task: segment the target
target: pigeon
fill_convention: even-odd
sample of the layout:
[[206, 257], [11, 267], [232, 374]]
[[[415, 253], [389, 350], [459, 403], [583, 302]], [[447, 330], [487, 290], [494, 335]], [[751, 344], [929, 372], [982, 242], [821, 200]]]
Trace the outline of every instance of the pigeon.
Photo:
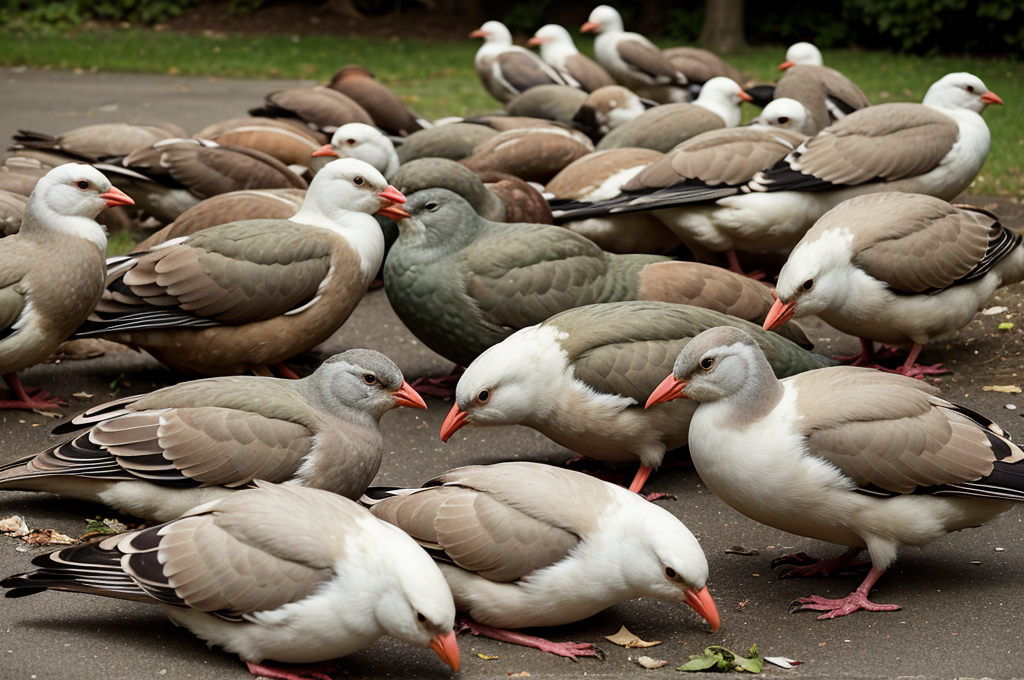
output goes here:
[[[353, 501], [318, 489], [258, 482], [257, 487], [203, 505], [168, 523], [41, 555], [32, 560], [38, 570], [0, 580], [9, 597], [20, 597], [51, 589], [86, 593], [159, 605], [170, 620], [206, 641], [240, 657], [254, 676], [296, 680], [312, 677], [329, 680], [325, 672], [338, 668], [337, 664], [280, 667], [270, 663], [317, 664], [365, 649], [385, 634], [415, 646], [431, 649], [455, 671], [461, 663], [453, 629], [455, 610], [446, 580], [427, 554], [403, 532], [375, 518]], [[296, 527], [316, 527], [315, 531], [296, 531]]]
[[616, 486], [574, 471], [524, 461], [453, 469], [417, 489], [391, 491], [371, 506], [372, 514], [405, 530], [434, 557], [452, 590], [457, 610], [471, 618], [463, 623], [475, 633], [569, 657], [597, 654], [590, 644], [557, 643], [502, 629], [560, 625], [582, 620], [620, 602], [640, 596], [688, 604], [717, 632], [721, 620], [707, 585], [708, 563], [694, 535], [672, 514]]
[[181, 383], [147, 394], [125, 398], [91, 408], [68, 424], [54, 429], [58, 434], [85, 427], [86, 431], [38, 454], [0, 466], [0, 489], [51, 492], [79, 499], [103, 503], [123, 513], [159, 522], [170, 521], [196, 506], [253, 485], [255, 478], [271, 482], [291, 482], [357, 499], [377, 474], [384, 449], [378, 420], [395, 406], [427, 408], [421, 397], [405, 382], [397, 365], [374, 350], [353, 349], [328, 359], [309, 377], [298, 380], [251, 376], [229, 376]]
[[898, 372], [919, 377], [941, 370], [941, 366], [915, 367], [916, 358], [925, 345], [946, 339], [968, 323], [999, 288], [1024, 280], [1024, 248], [1020, 247], [1022, 236], [1002, 226], [995, 215], [978, 208], [953, 206], [942, 200], [923, 195], [894, 192], [861, 196], [845, 201], [822, 217], [794, 249], [781, 271], [776, 289], [777, 299], [764, 325], [765, 329], [777, 328], [791, 318], [815, 314], [839, 330], [861, 337], [864, 350], [856, 359], [870, 362], [873, 341], [913, 347]]
[[514, 45], [509, 29], [500, 21], [488, 21], [470, 34], [470, 38], [483, 38], [485, 42], [476, 53], [474, 61], [476, 70], [485, 88], [494, 98], [504, 104], [534, 86], [549, 84], [565, 85], [566, 81], [557, 71], [528, 49]]
[[24, 206], [24, 215], [18, 233], [0, 239], [0, 373], [13, 394], [14, 399], [0, 401], [0, 409], [54, 409], [63, 402], [38, 389], [25, 389], [15, 373], [47, 359], [86, 318], [102, 295], [107, 241], [105, 230], [94, 220], [100, 212], [108, 207], [133, 205], [133, 201], [95, 168], [80, 164], [64, 164], [53, 169], [40, 179]]
[[859, 611], [893, 611], [900, 606], [870, 602], [870, 590], [896, 558], [900, 546], [922, 546], [951, 532], [978, 526], [1024, 500], [1024, 451], [1009, 440], [1002, 428], [984, 416], [937, 396], [934, 388], [918, 380], [859, 367], [841, 366], [811, 371], [779, 381], [752, 336], [736, 328], [714, 328], [694, 338], [678, 357], [672, 372], [647, 399], [647, 409], [677, 398], [692, 399], [699, 404], [691, 419], [689, 446], [694, 466], [707, 488], [736, 510], [757, 521], [791, 533], [849, 547], [842, 557], [821, 561], [799, 554], [775, 561], [792, 567], [788, 575], [824, 575], [855, 566], [863, 549], [870, 554], [870, 570], [861, 585], [846, 598], [805, 597], [794, 603], [794, 611], [821, 611], [823, 620]]

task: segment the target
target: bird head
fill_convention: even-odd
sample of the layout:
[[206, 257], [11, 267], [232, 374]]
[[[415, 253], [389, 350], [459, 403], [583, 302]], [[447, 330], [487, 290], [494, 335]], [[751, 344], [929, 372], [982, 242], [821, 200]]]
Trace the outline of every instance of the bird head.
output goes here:
[[486, 43], [498, 44], [511, 46], [513, 42], [511, 33], [507, 27], [501, 22], [492, 20], [486, 22], [479, 28], [469, 34], [469, 38], [483, 38]]
[[988, 89], [981, 79], [967, 72], [949, 73], [933, 84], [926, 93], [922, 103], [939, 108], [960, 108], [970, 110], [980, 114], [989, 104], [1003, 104], [1002, 99], [996, 94]]
[[310, 376], [302, 380], [296, 388], [305, 393], [310, 400], [318, 403], [326, 410], [333, 412], [346, 408], [368, 413], [378, 420], [388, 411], [399, 406], [427, 409], [425, 402], [405, 380], [400, 370], [390, 359], [377, 351], [365, 349], [352, 349], [329, 358]]
[[607, 5], [601, 5], [593, 9], [586, 22], [582, 25], [580, 30], [584, 33], [596, 33], [619, 32], [623, 31], [623, 24], [621, 16], [618, 11]]
[[758, 364], [768, 365], [768, 372], [772, 371], [760, 348], [751, 336], [741, 329], [729, 326], [721, 326], [704, 331], [696, 336], [683, 348], [676, 360], [672, 373], [653, 392], [646, 403], [645, 408], [675, 399], [686, 398], [702, 402], [714, 401], [734, 394], [747, 386], [750, 376]]
[[785, 61], [779, 66], [779, 70], [784, 70], [796, 65], [823, 66], [823, 58], [819, 49], [811, 43], [805, 42], [799, 42], [790, 46], [786, 53]]
[[323, 145], [312, 154], [313, 157], [326, 156], [344, 158], [354, 158], [366, 162], [383, 174], [391, 168], [398, 165], [397, 153], [391, 140], [378, 129], [362, 123], [348, 123], [338, 128], [333, 135], [330, 144]]
[[311, 182], [301, 209], [292, 219], [297, 222], [318, 223], [325, 217], [330, 219], [342, 212], [360, 212], [370, 215], [377, 213], [398, 220], [408, 216], [406, 212], [400, 205], [406, 202], [405, 196], [389, 184], [382, 174], [370, 164], [354, 158], [341, 158], [325, 165], [316, 175]]

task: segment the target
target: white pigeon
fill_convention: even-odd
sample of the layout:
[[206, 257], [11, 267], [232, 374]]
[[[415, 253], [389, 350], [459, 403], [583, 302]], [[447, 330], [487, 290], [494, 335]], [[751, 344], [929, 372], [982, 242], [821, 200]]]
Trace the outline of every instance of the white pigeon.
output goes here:
[[655, 86], [674, 86], [683, 88], [688, 84], [685, 75], [664, 56], [659, 48], [643, 35], [624, 31], [623, 20], [618, 11], [607, 5], [600, 5], [593, 10], [581, 28], [582, 33], [594, 32], [598, 34], [594, 44], [596, 61], [621, 84], [631, 88]]
[[1024, 249], [1020, 248], [1021, 236], [1002, 226], [994, 214], [975, 208], [953, 206], [942, 200], [925, 195], [894, 192], [863, 195], [840, 204], [820, 219], [796, 246], [779, 274], [776, 301], [764, 324], [766, 330], [776, 329], [791, 318], [817, 315], [838, 330], [861, 337], [864, 351], [858, 359], [869, 362], [873, 341], [900, 346], [913, 346], [899, 373], [921, 376], [940, 367], [913, 367], [923, 346], [946, 339], [968, 324], [998, 289], [1024, 279]]
[[[386, 634], [418, 647], [430, 648], [455, 671], [461, 662], [453, 630], [455, 611], [450, 590], [431, 558], [406, 534], [375, 518], [355, 502], [325, 491], [296, 486], [261, 483], [257, 487], [199, 507], [172, 522], [41, 555], [32, 560], [39, 570], [6, 578], [0, 586], [13, 589], [6, 596], [15, 598], [53, 588], [158, 604], [174, 623], [188, 629], [206, 642], [240, 656], [254, 675], [292, 680], [308, 677], [328, 678], [322, 673], [335, 665], [309, 669], [272, 667], [265, 661], [313, 665], [363, 650]], [[316, 527], [316, 531], [297, 531], [295, 527]]]
[[703, 332], [680, 352], [671, 375], [650, 395], [647, 408], [681, 397], [699, 402], [690, 424], [690, 452], [696, 469], [707, 488], [739, 512], [755, 520], [798, 535], [849, 547], [840, 558], [820, 562], [802, 555], [785, 560], [805, 564], [790, 571], [790, 575], [828, 574], [852, 566], [861, 551], [869, 551], [871, 568], [863, 583], [846, 598], [831, 600], [819, 597], [800, 598], [801, 610], [825, 611], [821, 618], [843, 616], [858, 610], [891, 611], [900, 607], [873, 603], [867, 599], [872, 586], [895, 560], [900, 546], [923, 546], [948, 533], [980, 525], [1024, 500], [1024, 451], [1010, 441], [999, 426], [981, 415], [934, 395], [937, 391], [921, 381], [859, 367], [833, 367], [810, 371], [779, 381], [753, 339], [740, 329], [720, 327]]
[[322, 146], [312, 153], [312, 157], [343, 158], [354, 158], [368, 163], [381, 173], [386, 179], [392, 179], [401, 164], [393, 143], [385, 134], [378, 129], [362, 123], [348, 123], [338, 128], [332, 136], [330, 143]]
[[481, 81], [490, 94], [503, 103], [507, 103], [533, 86], [550, 84], [567, 85], [566, 81], [557, 71], [542, 60], [539, 56], [527, 49], [513, 44], [512, 36], [508, 28], [501, 21], [486, 21], [479, 29], [472, 32], [469, 37], [486, 40], [475, 55], [474, 64]]
[[476, 633], [566, 656], [595, 655], [590, 644], [559, 644], [501, 629], [560, 625], [582, 620], [620, 602], [641, 597], [688, 604], [717, 631], [720, 624], [718, 611], [707, 587], [708, 564], [695, 536], [671, 513], [622, 488], [564, 468], [526, 462], [509, 462], [492, 465], [457, 468], [436, 478], [422, 488], [393, 491], [370, 507], [374, 515], [405, 530], [433, 554], [450, 586], [459, 611], [471, 617], [465, 624]]

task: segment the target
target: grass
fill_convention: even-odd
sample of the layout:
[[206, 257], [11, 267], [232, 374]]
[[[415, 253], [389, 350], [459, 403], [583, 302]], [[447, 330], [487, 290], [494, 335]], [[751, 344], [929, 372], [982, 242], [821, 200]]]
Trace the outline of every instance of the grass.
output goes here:
[[[326, 81], [339, 66], [356, 61], [370, 67], [381, 81], [389, 85], [413, 108], [428, 119], [496, 110], [499, 105], [484, 92], [473, 67], [473, 57], [480, 42], [434, 43], [415, 40], [364, 39], [360, 37], [192, 35], [153, 30], [108, 28], [76, 31], [71, 40], [62, 32], [47, 31], [30, 34], [0, 28], [0, 65], [175, 74], [231, 78], [292, 78]], [[922, 57], [850, 49], [825, 51], [825, 63], [841, 71], [861, 86], [872, 102], [919, 101], [932, 83], [952, 71], [969, 71], [978, 76], [1007, 103], [989, 108], [984, 115], [992, 133], [992, 151], [972, 190], [977, 193], [1018, 197], [1024, 195], [1024, 121], [1020, 108], [1024, 102], [1024, 65], [1021, 61], [962, 57]], [[784, 51], [781, 47], [759, 47], [729, 59], [758, 80], [776, 80]], [[577, 40], [582, 49], [590, 50], [590, 39]]]

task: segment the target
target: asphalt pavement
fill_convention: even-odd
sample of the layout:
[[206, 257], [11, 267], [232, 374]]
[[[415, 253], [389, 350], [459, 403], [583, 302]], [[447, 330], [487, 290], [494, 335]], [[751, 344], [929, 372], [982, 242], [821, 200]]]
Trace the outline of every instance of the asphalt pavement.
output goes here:
[[[766, 664], [763, 674], [773, 678], [1024, 677], [1021, 585], [1024, 581], [1024, 518], [1019, 507], [980, 528], [953, 534], [921, 550], [905, 550], [872, 592], [874, 600], [904, 607], [893, 613], [858, 613], [833, 621], [818, 621], [812, 613], [788, 614], [789, 602], [808, 594], [842, 597], [859, 585], [859, 577], [777, 581], [768, 567], [772, 557], [799, 549], [818, 555], [836, 555], [843, 549], [780, 532], [742, 517], [705, 490], [691, 466], [671, 465], [654, 474], [646, 490], [676, 494], [663, 504], [699, 536], [710, 565], [709, 587], [721, 614], [721, 630], [714, 634], [686, 605], [642, 600], [623, 603], [585, 621], [541, 632], [552, 639], [597, 643], [607, 659], [568, 660], [490, 640], [461, 636], [462, 669], [457, 676], [466, 680], [518, 677], [676, 678], [675, 668], [710, 644], [745, 651], [755, 643], [762, 654], [796, 659], [803, 664], [789, 670]], [[174, 627], [155, 606], [70, 593], [50, 592], [0, 603], [0, 677], [4, 680], [187, 678], [206, 680], [250, 677], [237, 657], [210, 649], [186, 631]], [[54, 133], [96, 122], [172, 120], [192, 132], [212, 122], [241, 115], [267, 92], [300, 83], [293, 81], [233, 81], [177, 77], [0, 68], [0, 140], [21, 128]], [[416, 485], [453, 466], [517, 459], [563, 464], [573, 454], [526, 428], [464, 428], [446, 445], [437, 436], [449, 403], [428, 398], [428, 412], [399, 409], [384, 416], [385, 456], [377, 484]], [[931, 348], [921, 358], [927, 362], [943, 361], [953, 371], [941, 381], [942, 394], [991, 416], [1019, 440], [1024, 439], [1024, 400], [1021, 395], [984, 391], [985, 386], [1020, 385], [1024, 364], [1021, 345], [1022, 287], [1013, 285], [990, 304], [1007, 310], [979, 318], [945, 346]], [[122, 349], [96, 359], [40, 365], [20, 374], [27, 385], [39, 385], [71, 401], [60, 413], [65, 417], [114, 397], [150, 390], [182, 379], [144, 354]], [[322, 357], [353, 347], [372, 347], [390, 356], [409, 378], [447, 373], [452, 365], [420, 345], [395, 316], [382, 290], [370, 291], [348, 322], [318, 352]], [[386, 639], [345, 659], [337, 677], [442, 679], [453, 675], [431, 652]], [[116, 516], [102, 507], [41, 494], [0, 493], [0, 518], [21, 514], [32, 528], [51, 528], [75, 537], [84, 533], [86, 518]], [[54, 440], [47, 433], [55, 420], [33, 413], [0, 411], [0, 462], [35, 452]], [[27, 570], [31, 557], [43, 550], [0, 536], [0, 577]], [[811, 330], [821, 352], [853, 352], [857, 342], [819, 324]], [[621, 648], [603, 639], [623, 627], [659, 645], [642, 650]], [[1016, 203], [982, 198], [974, 202], [994, 206], [1009, 227], [1024, 228], [1024, 213]], [[642, 655], [669, 662], [665, 667], [646, 671], [634, 661]], [[737, 545], [757, 555], [726, 553]], [[1017, 321], [1016, 329], [998, 330], [1005, 321]], [[317, 527], [295, 526], [295, 531], [316, 531]]]

